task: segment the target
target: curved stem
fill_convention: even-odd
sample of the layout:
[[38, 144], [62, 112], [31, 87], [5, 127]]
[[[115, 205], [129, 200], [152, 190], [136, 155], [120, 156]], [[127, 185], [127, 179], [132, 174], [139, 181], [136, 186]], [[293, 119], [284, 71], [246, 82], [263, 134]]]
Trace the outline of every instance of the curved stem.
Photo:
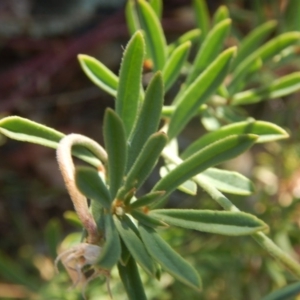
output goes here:
[[[253, 239], [257, 241], [269, 254], [279, 261], [297, 277], [300, 278], [300, 264], [288, 255], [281, 249], [268, 237], [262, 232], [257, 232], [251, 235]], [[199, 174], [192, 179], [204, 190], [223, 208], [228, 211], [240, 211], [231, 201], [218, 190], [213, 186], [207, 182], [201, 174]], [[162, 154], [165, 159], [177, 165], [183, 161], [178, 156], [171, 153], [165, 148]]]
[[[76, 212], [83, 225], [87, 231], [88, 235], [87, 242], [90, 243], [95, 244], [99, 241], [100, 237], [95, 220], [89, 210], [89, 209], [86, 197], [81, 194], [77, 188], [74, 177], [75, 173], [75, 168], [72, 157], [72, 147], [75, 145], [80, 145], [85, 147], [98, 157], [102, 161], [107, 161], [107, 155], [105, 151], [99, 144], [92, 140], [84, 136], [77, 134], [71, 134], [64, 137], [60, 142], [57, 149], [57, 159], [59, 166], [61, 172], [66, 186], [74, 206]], [[101, 162], [97, 169], [103, 170], [104, 168]]]

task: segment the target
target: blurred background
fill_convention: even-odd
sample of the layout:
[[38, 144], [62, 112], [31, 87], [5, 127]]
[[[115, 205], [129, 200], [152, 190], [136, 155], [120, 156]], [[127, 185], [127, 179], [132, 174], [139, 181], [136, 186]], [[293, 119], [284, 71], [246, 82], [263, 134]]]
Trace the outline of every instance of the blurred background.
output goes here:
[[[0, 116], [17, 115], [42, 123], [65, 133], [82, 133], [102, 143], [102, 120], [104, 109], [109, 106], [113, 107], [113, 99], [91, 83], [83, 73], [77, 60], [77, 54], [82, 53], [96, 57], [117, 74], [123, 49], [129, 38], [124, 15], [125, 0], [0, 0]], [[71, 284], [65, 274], [56, 275], [53, 266], [57, 246], [67, 234], [79, 231], [72, 212], [73, 208], [65, 189], [56, 163], [54, 150], [30, 144], [11, 141], [0, 135], [0, 299], [81, 299], [80, 291], [66, 291]], [[300, 227], [300, 133], [299, 129], [300, 117], [299, 92], [291, 96], [244, 107], [245, 112], [257, 119], [273, 122], [286, 129], [291, 135], [289, 140], [259, 146], [230, 164], [229, 168], [243, 172], [255, 182], [257, 189], [252, 197], [232, 197], [233, 202], [241, 209], [255, 214], [271, 226], [270, 234], [279, 245], [295, 257], [300, 257]], [[169, 275], [164, 274], [160, 283], [143, 278], [149, 299], [183, 299], [224, 300], [243, 299], [256, 300], [273, 289], [285, 285], [292, 277], [264, 253], [256, 243], [249, 238], [231, 238], [173, 229], [163, 233], [164, 238], [197, 268], [203, 279], [204, 291], [200, 295], [172, 279]], [[300, 7], [298, 0], [209, 0], [207, 3], [211, 16], [220, 5], [226, 5], [233, 20], [232, 33], [226, 42], [228, 46], [235, 44], [252, 29], [268, 20], [276, 19], [278, 23], [277, 33], [292, 30], [300, 30]], [[168, 42], [174, 41], [179, 35], [196, 26], [190, 0], [165, 0], [164, 4], [163, 25]], [[174, 205], [203, 208], [218, 208], [200, 191], [198, 203], [181, 193], [174, 194]], [[299, 55], [294, 55], [284, 66], [272, 72], [284, 75], [300, 69]], [[109, 299], [104, 286], [99, 297], [99, 278], [87, 290], [90, 299]], [[115, 299], [126, 299], [116, 271], [113, 269], [112, 288]], [[199, 119], [187, 129], [183, 144], [199, 134]], [[268, 74], [258, 80], [269, 80]]]

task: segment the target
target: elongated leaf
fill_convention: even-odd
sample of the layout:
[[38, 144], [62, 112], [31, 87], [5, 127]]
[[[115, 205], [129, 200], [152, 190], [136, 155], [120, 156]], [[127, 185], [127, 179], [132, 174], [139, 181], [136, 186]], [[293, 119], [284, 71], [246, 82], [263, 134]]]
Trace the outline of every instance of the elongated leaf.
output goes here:
[[236, 67], [244, 60], [250, 55], [261, 45], [277, 26], [277, 21], [273, 20], [271, 20], [259, 26], [249, 33], [242, 41], [238, 48], [238, 50], [237, 54], [232, 63], [232, 64], [231, 68], [234, 69]]
[[147, 249], [150, 254], [162, 267], [164, 269], [177, 279], [187, 285], [197, 290], [201, 290], [201, 281], [199, 276], [194, 268], [185, 260], [168, 245], [152, 228], [139, 224], [139, 230], [143, 241]]
[[277, 98], [288, 95], [295, 92], [300, 89], [300, 72], [296, 72], [291, 74], [284, 76], [272, 82], [269, 86], [250, 90], [235, 94], [232, 99], [231, 105], [239, 105], [255, 103], [260, 101], [265, 100]]
[[156, 201], [157, 201], [166, 193], [163, 191], [157, 191], [155, 192], [149, 193], [139, 198], [134, 202], [130, 204], [130, 206], [132, 209], [137, 208], [144, 206], [146, 206], [155, 202]]
[[204, 0], [193, 0], [193, 6], [195, 14], [197, 27], [201, 30], [201, 39], [204, 39], [207, 35], [209, 31], [210, 25], [210, 19], [209, 12], [206, 1]]
[[232, 57], [235, 51], [235, 47], [223, 51], [218, 57], [194, 82], [190, 85], [182, 95], [178, 101], [178, 105], [175, 110], [171, 118], [169, 126], [168, 135], [170, 139], [171, 139], [180, 133], [180, 132], [195, 114], [200, 106], [202, 104], [209, 99], [209, 98], [221, 84], [227, 74], [229, 65]]
[[140, 10], [141, 24], [142, 28], [145, 33], [146, 42], [149, 48], [151, 57], [153, 62], [155, 71], [162, 70], [164, 67], [166, 61], [167, 51], [166, 40], [159, 19], [149, 3], [144, 0], [139, 0], [138, 2]]
[[200, 29], [194, 29], [185, 33], [181, 36], [174, 42], [168, 45], [168, 50], [169, 56], [172, 52], [172, 51], [182, 44], [187, 42], [188, 41], [192, 42], [190, 43], [192, 44], [196, 44], [194, 43], [199, 42], [199, 40], [201, 33]]
[[117, 76], [98, 60], [90, 56], [81, 54], [77, 56], [82, 69], [84, 72], [92, 82], [100, 88], [108, 93], [113, 96], [116, 96], [117, 92], [118, 84], [119, 80]]
[[[65, 136], [64, 134], [51, 128], [41, 124], [32, 121], [27, 119], [16, 116], [10, 116], [12, 117], [7, 117], [0, 120], [0, 133], [12, 139], [25, 142], [28, 142], [56, 149], [60, 140]], [[77, 146], [72, 149], [72, 154], [77, 157], [89, 163], [94, 166], [98, 167], [100, 163], [99, 159], [95, 157], [92, 153], [83, 147]]]
[[106, 269], [111, 269], [118, 261], [121, 255], [121, 246], [118, 232], [113, 221], [112, 216], [108, 213], [104, 215], [105, 233], [105, 242], [102, 248], [101, 254], [97, 263], [102, 267]]
[[267, 122], [263, 121], [256, 121], [252, 120], [248, 121], [239, 122], [225, 126], [224, 126], [218, 130], [204, 135], [189, 146], [181, 155], [183, 159], [187, 158], [204, 147], [218, 140], [226, 137], [233, 134], [242, 134], [249, 133], [254, 134], [258, 136], [256, 143], [261, 143], [266, 142], [283, 139], [288, 137], [288, 133], [280, 127], [272, 123]]
[[157, 131], [159, 125], [161, 113], [163, 102], [163, 82], [161, 72], [157, 72], [152, 79], [146, 91], [144, 101], [142, 107], [131, 135], [129, 138], [129, 146], [128, 155], [127, 170], [131, 167], [134, 162], [141, 151], [141, 150], [150, 136]]
[[76, 167], [75, 179], [76, 185], [82, 194], [83, 194], [88, 198], [94, 200], [98, 202], [105, 208], [109, 209], [111, 205], [111, 198], [108, 190], [101, 178], [96, 170], [89, 167]]
[[121, 237], [124, 243], [132, 256], [147, 273], [153, 276], [155, 275], [155, 271], [154, 264], [145, 247], [143, 243], [140, 239], [137, 234], [138, 234], [136, 227], [126, 215], [121, 218], [116, 217], [118, 216], [114, 216], [114, 222]]
[[105, 145], [108, 153], [108, 169], [109, 181], [110, 193], [113, 200], [115, 196], [122, 183], [125, 170], [127, 155], [127, 147], [124, 127], [122, 121], [116, 113], [112, 109], [107, 109], [105, 113], [104, 120], [104, 124], [103, 128]]
[[173, 51], [171, 55], [168, 59], [162, 72], [165, 86], [165, 91], [168, 91], [169, 89], [174, 83], [180, 74], [182, 68], [187, 59], [191, 45], [191, 41], [188, 41], [182, 44]]
[[216, 11], [214, 14], [213, 19], [213, 25], [215, 25], [219, 23], [228, 18], [229, 18], [229, 13], [228, 9], [225, 5], [221, 5]]
[[128, 298], [128, 299], [133, 300], [147, 300], [147, 299], [143, 286], [139, 273], [135, 260], [131, 257], [128, 261], [128, 263], [124, 266], [120, 264], [118, 264], [118, 268], [120, 277], [125, 288]]
[[264, 222], [252, 215], [247, 213], [241, 212], [215, 211], [209, 210], [177, 209], [160, 209], [156, 210], [152, 210], [149, 214], [167, 223], [167, 224], [200, 231], [232, 236], [248, 235], [263, 230], [267, 230], [268, 226]]
[[209, 32], [202, 45], [193, 63], [191, 71], [186, 81], [187, 85], [195, 80], [205, 69], [207, 67], [213, 62], [218, 55], [223, 45], [224, 41], [228, 34], [231, 23], [231, 19], [227, 19], [215, 25], [215, 27]]
[[62, 233], [61, 222], [56, 218], [52, 218], [47, 224], [44, 231], [44, 235], [45, 241], [48, 247], [48, 250], [50, 254], [52, 259], [55, 259], [57, 255], [57, 248], [59, 244], [62, 239]]
[[128, 0], [126, 4], [125, 13], [126, 18], [126, 22], [130, 35], [132, 36], [134, 35], [136, 31], [140, 29], [140, 26], [138, 18], [135, 7], [135, 3], [134, 0]]
[[299, 295], [300, 291], [300, 284], [299, 282], [295, 282], [295, 283], [288, 285], [278, 290], [277, 290], [262, 298], [261, 300], [289, 300], [296, 299], [293, 297]]
[[240, 63], [238, 67], [234, 71], [232, 75], [232, 80], [227, 88], [232, 96], [235, 93], [240, 84], [251, 69], [253, 62], [260, 57], [263, 63], [274, 56], [279, 53], [286, 48], [298, 42], [300, 38], [300, 32], [287, 32], [289, 33], [284, 33], [274, 38], [260, 47], [251, 54]]
[[[179, 186], [178, 189], [179, 190], [187, 194], [192, 195], [196, 195], [197, 191], [197, 185], [194, 181], [190, 180], [188, 180]], [[169, 164], [160, 168], [160, 175], [161, 177], [165, 177], [170, 171], [176, 167], [176, 165], [174, 164]]]
[[123, 58], [120, 71], [120, 76], [117, 94], [116, 105], [116, 111], [124, 123], [126, 135], [129, 136], [135, 121], [138, 109], [140, 95], [141, 81], [142, 69], [145, 52], [144, 40], [141, 32], [137, 31], [134, 35], [129, 42], [124, 52]]
[[153, 10], [156, 14], [159, 20], [160, 18], [161, 20], [162, 14], [163, 4], [162, 0], [150, 0], [149, 3], [151, 6]]
[[170, 193], [175, 189], [181, 184], [192, 177], [202, 172], [210, 167], [218, 164], [225, 161], [233, 158], [242, 153], [252, 146], [255, 142], [258, 136], [249, 134], [250, 135], [233, 135], [213, 143], [199, 151], [184, 161], [180, 164], [163, 178], [158, 181], [158, 183], [154, 186], [153, 191], [162, 190], [166, 191], [166, 196]]
[[159, 132], [150, 136], [150, 137], [141, 151], [134, 164], [128, 174], [125, 181], [125, 190], [121, 193], [126, 193], [134, 187], [138, 189], [147, 178], [153, 169], [160, 155], [168, 140], [164, 132]]
[[236, 172], [224, 170], [213, 168], [209, 168], [199, 175], [200, 177], [204, 177], [207, 182], [212, 185], [220, 191], [232, 194], [245, 195], [251, 195], [254, 191], [254, 185], [249, 179], [242, 175]]
[[157, 227], [167, 227], [169, 226], [165, 223], [145, 213], [141, 211], [136, 210], [132, 210], [131, 213], [132, 216], [140, 223], [147, 226], [156, 228]]

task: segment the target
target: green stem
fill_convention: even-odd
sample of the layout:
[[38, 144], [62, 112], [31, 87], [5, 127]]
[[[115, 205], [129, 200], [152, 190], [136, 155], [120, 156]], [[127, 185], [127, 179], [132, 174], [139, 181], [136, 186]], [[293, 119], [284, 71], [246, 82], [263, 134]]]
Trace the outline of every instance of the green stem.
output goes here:
[[[262, 232], [257, 232], [251, 235], [253, 239], [257, 241], [269, 254], [279, 261], [297, 277], [300, 278], [300, 264], [288, 255], [282, 250], [268, 237]], [[231, 201], [218, 190], [213, 186], [207, 182], [201, 174], [199, 174], [192, 179], [204, 190], [223, 208], [228, 211], [240, 211]], [[175, 164], [179, 164], [183, 161], [177, 156], [164, 149], [162, 154], [165, 159]]]

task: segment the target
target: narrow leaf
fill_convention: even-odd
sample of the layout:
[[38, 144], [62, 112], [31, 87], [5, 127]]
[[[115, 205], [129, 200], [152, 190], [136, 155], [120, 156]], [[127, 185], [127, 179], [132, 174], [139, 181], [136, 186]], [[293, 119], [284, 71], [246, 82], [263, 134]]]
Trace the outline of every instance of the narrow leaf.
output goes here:
[[171, 55], [168, 59], [162, 72], [163, 74], [164, 83], [165, 87], [165, 91], [168, 91], [172, 86], [180, 74], [181, 71], [183, 66], [187, 59], [191, 45], [191, 41], [187, 41], [175, 49], [174, 50]]
[[157, 131], [159, 125], [161, 113], [163, 102], [163, 97], [164, 93], [163, 88], [163, 83], [162, 76], [160, 72], [156, 73], [150, 82], [145, 94], [145, 98], [140, 111], [135, 125], [131, 135], [129, 138], [129, 146], [128, 155], [127, 170], [131, 167], [134, 162], [141, 151], [141, 150], [150, 136]]
[[138, 31], [140, 28], [140, 26], [137, 14], [134, 0], [128, 0], [125, 8], [125, 12], [126, 22], [130, 35], [133, 36], [137, 30]]
[[157, 184], [154, 186], [153, 191], [162, 190], [167, 191], [165, 196], [169, 194], [181, 184], [192, 177], [202, 172], [210, 167], [221, 163], [227, 160], [231, 159], [244, 152], [254, 144], [258, 136], [249, 134], [250, 135], [235, 135], [229, 136], [221, 140], [215, 142], [204, 148], [188, 158], [180, 164], [163, 178], [159, 180]]
[[209, 168], [198, 176], [203, 177], [207, 182], [212, 185], [220, 191], [232, 194], [245, 195], [251, 195], [254, 191], [254, 185], [249, 179], [242, 175], [236, 172], [224, 170], [213, 168]]
[[129, 42], [124, 52], [123, 58], [120, 70], [119, 81], [116, 102], [116, 111], [124, 123], [126, 135], [129, 136], [130, 133], [135, 122], [139, 104], [141, 84], [142, 69], [143, 65], [145, 50], [144, 40], [142, 34], [138, 30], [133, 36]]
[[142, 281], [141, 280], [137, 266], [134, 259], [131, 257], [128, 262], [125, 266], [118, 264], [118, 266], [119, 274], [127, 294], [129, 300], [147, 300]]
[[247, 213], [241, 212], [215, 211], [211, 210], [174, 209], [158, 209], [156, 210], [152, 210], [149, 214], [167, 223], [167, 224], [200, 231], [218, 234], [233, 236], [248, 235], [263, 230], [267, 230], [268, 226], [264, 222], [252, 215]]
[[274, 38], [260, 47], [249, 55], [249, 56], [242, 61], [234, 71], [232, 75], [232, 79], [228, 87], [230, 94], [233, 95], [236, 91], [240, 84], [244, 79], [251, 69], [254, 62], [256, 60], [260, 57], [263, 63], [276, 55], [286, 48], [298, 42], [300, 38], [300, 32], [287, 32], [289, 33], [284, 33]]
[[106, 148], [108, 155], [108, 168], [109, 184], [111, 197], [113, 200], [115, 196], [122, 183], [125, 170], [127, 155], [127, 148], [126, 141], [125, 132], [122, 120], [119, 117], [114, 111], [110, 109], [106, 109], [103, 128], [104, 138]]
[[[27, 119], [16, 116], [10, 116], [12, 117], [7, 117], [0, 120], [0, 133], [10, 138], [15, 140], [37, 144], [56, 149], [60, 140], [65, 136], [64, 134], [51, 128], [32, 121]], [[72, 149], [72, 154], [77, 157], [89, 163], [94, 166], [98, 167], [100, 163], [99, 159], [95, 157], [92, 153], [83, 147], [77, 146]]]
[[159, 19], [149, 3], [144, 0], [139, 0], [138, 2], [140, 10], [140, 14], [141, 20], [140, 18], [142, 28], [145, 33], [145, 39], [150, 51], [150, 56], [153, 61], [155, 71], [162, 70], [164, 67], [166, 60], [167, 51], [166, 40]]
[[192, 82], [212, 63], [219, 54], [223, 46], [224, 41], [228, 34], [231, 23], [231, 19], [227, 19], [215, 25], [215, 27], [209, 32], [202, 45], [193, 63], [191, 71], [186, 81], [187, 85]]
[[208, 33], [209, 32], [210, 24], [210, 19], [209, 12], [206, 1], [204, 0], [193, 0], [193, 6], [195, 14], [197, 27], [200, 29], [202, 34], [201, 39], [204, 39]]
[[297, 72], [284, 76], [274, 81], [269, 86], [255, 89], [251, 89], [246, 91], [235, 94], [232, 98], [231, 104], [234, 105], [252, 104], [260, 101], [282, 97], [288, 95], [297, 91], [300, 89], [300, 72]]
[[237, 66], [257, 49], [275, 29], [277, 25], [277, 21], [273, 20], [271, 20], [259, 26], [249, 33], [242, 41], [238, 48], [238, 50], [237, 54], [232, 63], [231, 69], [232, 68], [233, 69], [237, 67]]
[[169, 126], [168, 135], [170, 139], [171, 139], [180, 133], [180, 132], [195, 114], [200, 106], [202, 104], [209, 99], [209, 98], [221, 84], [227, 74], [230, 62], [233, 55], [235, 51], [235, 47], [223, 51], [218, 57], [185, 91], [181, 96], [177, 103], [179, 103], [174, 112], [171, 118]]
[[118, 261], [121, 255], [121, 246], [118, 232], [113, 221], [112, 217], [110, 213], [108, 213], [104, 215], [105, 232], [105, 242], [102, 248], [101, 254], [97, 263], [102, 267], [110, 270]]
[[300, 294], [300, 284], [299, 282], [295, 282], [295, 283], [288, 285], [278, 290], [277, 290], [262, 298], [261, 300], [290, 300], [295, 299], [294, 296], [296, 296]]
[[162, 0], [150, 0], [149, 3], [151, 6], [153, 10], [156, 14], [159, 20], [162, 16], [163, 4]]
[[157, 227], [167, 227], [169, 226], [165, 223], [141, 211], [136, 210], [132, 210], [131, 213], [132, 217], [134, 218], [140, 223], [147, 226], [156, 228]]
[[214, 14], [213, 19], [213, 25], [215, 25], [223, 21], [224, 20], [229, 18], [229, 13], [228, 9], [225, 5], [221, 5], [216, 11]]
[[133, 257], [145, 271], [149, 274], [153, 276], [155, 275], [155, 271], [154, 264], [145, 247], [143, 243], [140, 239], [137, 234], [137, 229], [130, 219], [125, 215], [120, 218], [116, 217], [118, 216], [114, 216], [114, 222], [121, 237], [124, 243], [129, 251]]
[[98, 202], [105, 208], [109, 209], [111, 205], [111, 198], [108, 190], [106, 186], [99, 175], [97, 171], [89, 167], [76, 167], [75, 179], [76, 185], [82, 194], [88, 198], [94, 200]]
[[130, 189], [134, 188], [138, 189], [147, 178], [153, 169], [160, 155], [168, 140], [164, 132], [159, 132], [150, 136], [150, 137], [141, 151], [134, 164], [126, 177], [124, 188], [125, 186], [123, 193], [127, 193]]
[[113, 96], [116, 96], [117, 93], [118, 83], [119, 80], [117, 76], [98, 60], [90, 56], [81, 54], [77, 56], [82, 69], [84, 72], [92, 82], [100, 88], [108, 93]]
[[157, 201], [166, 193], [163, 191], [154, 191], [156, 192], [149, 193], [139, 198], [134, 202], [130, 204], [130, 206], [132, 209], [137, 208], [144, 206], [146, 206], [150, 204], [155, 203], [155, 201]]
[[255, 143], [261, 143], [266, 142], [283, 139], [288, 137], [288, 133], [280, 127], [272, 123], [263, 121], [258, 121], [253, 120], [249, 121], [245, 121], [239, 122], [225, 126], [221, 127], [219, 130], [205, 134], [189, 146], [181, 155], [183, 159], [187, 158], [204, 147], [218, 140], [234, 134], [244, 134], [248, 133], [257, 135], [258, 137]]
[[141, 235], [143, 241], [148, 251], [153, 258], [168, 272], [178, 280], [191, 287], [199, 291], [201, 288], [201, 281], [199, 276], [194, 268], [185, 260], [168, 245], [152, 228], [139, 224], [139, 231]]
[[194, 29], [187, 32], [182, 35], [174, 42], [168, 45], [168, 50], [169, 56], [172, 52], [172, 51], [182, 44], [183, 44], [189, 41], [192, 44], [199, 42], [200, 34], [201, 36], [201, 31], [198, 29]]

